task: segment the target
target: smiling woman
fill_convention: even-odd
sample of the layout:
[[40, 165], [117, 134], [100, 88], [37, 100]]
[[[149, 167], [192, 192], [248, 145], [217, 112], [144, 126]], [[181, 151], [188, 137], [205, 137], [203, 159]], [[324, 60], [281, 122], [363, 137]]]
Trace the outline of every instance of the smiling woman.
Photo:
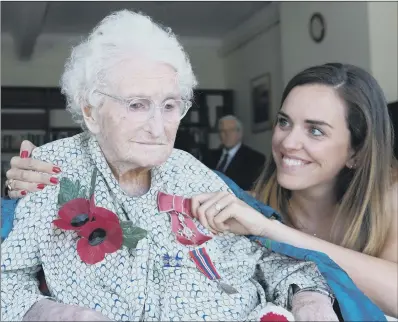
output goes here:
[[350, 147], [349, 136], [349, 131], [345, 123], [345, 112], [346, 108], [343, 100], [337, 96], [334, 89], [325, 85], [310, 84], [296, 87], [290, 92], [278, 114], [277, 124], [275, 128], [272, 143], [274, 160], [278, 169], [277, 174], [278, 183], [286, 189], [293, 190], [306, 190], [310, 195], [312, 190], [326, 189], [332, 190], [334, 186], [334, 179], [339, 171], [346, 166], [352, 168], [354, 152]]
[[[327, 64], [310, 68], [296, 75], [285, 88], [272, 140], [272, 157], [258, 182], [255, 191], [258, 198], [278, 210], [289, 227], [269, 225], [263, 226], [263, 234], [273, 239], [300, 247], [324, 252], [341, 265], [364, 292], [368, 295], [390, 315], [397, 316], [397, 271], [398, 235], [397, 228], [398, 206], [397, 200], [398, 190], [397, 162], [393, 154], [393, 132], [383, 91], [373, 77], [365, 71], [355, 66], [340, 64]], [[299, 230], [309, 235], [301, 234], [290, 227]], [[319, 239], [307, 236], [316, 235]]]
[[385, 99], [382, 90], [373, 77], [358, 67], [339, 64], [329, 64], [311, 68], [296, 75], [288, 84], [283, 94], [282, 102], [272, 140], [272, 158], [257, 187], [257, 194], [281, 211], [287, 222], [304, 230], [318, 230], [315, 218], [310, 218], [303, 208], [303, 200], [323, 200], [322, 220], [326, 227], [324, 233], [324, 238], [343, 246], [375, 256], [381, 253], [385, 244], [394, 212], [394, 204], [385, 198], [393, 186], [396, 170], [396, 161], [392, 153], [393, 137], [391, 124]]
[[265, 218], [257, 211], [248, 207], [232, 196], [220, 193], [199, 195], [194, 198], [194, 203], [198, 204], [195, 214], [204, 226], [215, 232], [231, 231], [238, 234], [262, 236], [278, 242], [324, 253], [341, 265], [362, 291], [384, 310], [386, 314], [397, 317], [398, 253], [398, 187], [397, 162], [393, 155], [393, 132], [383, 91], [373, 77], [361, 68], [347, 64], [331, 63], [309, 68], [297, 74], [288, 84], [284, 91], [278, 117], [274, 127], [272, 141], [272, 156], [258, 181], [254, 193], [257, 199], [277, 210], [282, 217], [285, 224]]

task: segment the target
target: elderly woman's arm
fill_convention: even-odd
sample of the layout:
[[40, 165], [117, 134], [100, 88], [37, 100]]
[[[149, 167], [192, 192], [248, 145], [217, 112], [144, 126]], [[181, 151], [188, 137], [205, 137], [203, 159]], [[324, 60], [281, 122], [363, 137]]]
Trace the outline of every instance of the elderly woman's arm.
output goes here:
[[272, 303], [290, 309], [296, 321], [339, 321], [333, 309], [333, 294], [327, 283], [313, 262], [297, 260], [280, 254], [275, 253], [269, 250], [261, 248], [264, 254], [257, 264], [255, 278], [260, 284], [265, 286], [265, 290], [267, 294], [267, 299], [270, 299]]
[[67, 305], [58, 303], [47, 299], [43, 299], [33, 305], [33, 306], [24, 317], [22, 321], [112, 321], [107, 318], [101, 314], [90, 309], [71, 305]]
[[48, 298], [40, 294], [36, 274], [41, 264], [39, 248], [37, 237], [41, 228], [40, 214], [46, 205], [41, 202], [35, 202], [37, 196], [31, 195], [21, 200], [15, 212], [14, 228], [6, 239], [2, 244], [1, 251], [1, 321], [96, 321], [100, 320], [104, 321], [108, 319], [101, 314], [90, 309], [76, 306], [67, 305], [48, 300]]
[[15, 216], [14, 228], [8, 237], [3, 243], [1, 249], [1, 269], [2, 273], [1, 282], [1, 310], [2, 320], [6, 321], [17, 320], [21, 321], [25, 314], [33, 304], [45, 298], [39, 292], [35, 275], [38, 270], [41, 263], [39, 253], [39, 249], [35, 235], [37, 221], [33, 218], [35, 213], [31, 208], [36, 207], [40, 212], [41, 206], [28, 201], [28, 205], [20, 211], [16, 211]]

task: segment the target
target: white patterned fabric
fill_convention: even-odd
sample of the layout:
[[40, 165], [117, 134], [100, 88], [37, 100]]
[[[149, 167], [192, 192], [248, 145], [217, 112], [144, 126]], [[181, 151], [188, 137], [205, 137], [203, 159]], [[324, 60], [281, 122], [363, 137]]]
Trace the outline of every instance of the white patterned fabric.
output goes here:
[[[292, 287], [308, 288], [329, 293], [329, 288], [313, 263], [299, 261], [273, 253], [241, 236], [237, 236], [230, 233], [215, 237], [201, 246], [206, 248], [224, 282], [238, 290], [237, 294], [228, 294], [220, 290], [217, 283], [206, 278], [195, 266], [187, 253], [194, 248], [178, 244], [171, 230], [169, 214], [157, 212], [157, 195], [159, 191], [188, 197], [205, 192], [225, 191], [229, 189], [219, 177], [189, 154], [175, 149], [167, 161], [162, 166], [152, 169], [151, 189], [142, 197], [129, 197], [122, 191], [112, 173], [95, 139], [85, 133], [73, 137], [53, 142], [34, 150], [33, 157], [59, 165], [63, 169], [59, 176], [74, 180], [79, 179], [82, 185], [89, 187], [93, 169], [97, 166], [98, 174], [95, 190], [95, 204], [117, 213], [121, 221], [131, 220], [134, 224], [148, 231], [148, 237], [141, 240], [134, 251], [123, 247], [113, 254], [107, 254], [104, 260], [94, 265], [88, 265], [81, 261], [76, 250], [77, 233], [73, 231], [66, 231], [56, 228], [51, 222], [58, 217], [57, 199], [60, 185], [48, 186], [43, 190], [29, 195], [19, 202], [15, 215], [14, 229], [2, 244], [1, 317], [2, 321], [20, 321], [33, 304], [43, 298], [38, 289], [38, 284], [34, 273], [42, 266], [44, 270], [48, 287], [54, 300], [63, 303], [89, 307], [116, 321], [142, 320], [149, 321], [190, 321], [217, 320], [228, 321], [259, 320], [259, 314], [268, 301], [289, 309]], [[209, 233], [205, 228], [197, 223], [202, 232]], [[124, 216], [121, 207], [126, 211]]]

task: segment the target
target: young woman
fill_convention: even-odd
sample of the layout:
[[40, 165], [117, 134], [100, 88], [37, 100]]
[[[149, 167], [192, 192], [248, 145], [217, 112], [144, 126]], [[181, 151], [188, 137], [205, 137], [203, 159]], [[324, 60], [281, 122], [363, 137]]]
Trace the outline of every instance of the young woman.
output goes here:
[[328, 64], [310, 68], [296, 75], [288, 84], [283, 94], [281, 107], [279, 111], [272, 138], [272, 156], [268, 165], [259, 179], [255, 189], [256, 198], [277, 210], [283, 218], [285, 225], [269, 220], [228, 193], [204, 194], [193, 198], [196, 215], [204, 225], [216, 232], [228, 230], [238, 234], [248, 234], [267, 237], [273, 240], [325, 253], [345, 270], [361, 290], [389, 315], [398, 316], [397, 302], [398, 285], [397, 260], [398, 253], [397, 232], [398, 202], [397, 166], [393, 154], [393, 132], [385, 99], [381, 88], [370, 74], [355, 66], [340, 64]]
[[[257, 199], [271, 206], [279, 212], [285, 224], [266, 218], [254, 209], [228, 193], [215, 193], [198, 195], [193, 198], [193, 212], [203, 225], [217, 233], [227, 230], [239, 234], [261, 236], [280, 242], [325, 253], [345, 270], [361, 290], [375, 302], [386, 314], [397, 317], [398, 268], [397, 264], [398, 242], [397, 224], [398, 204], [397, 165], [392, 153], [393, 133], [383, 92], [373, 77], [358, 67], [342, 64], [327, 64], [310, 68], [296, 75], [288, 84], [283, 94], [282, 101], [272, 139], [272, 155], [254, 190]], [[36, 160], [15, 157], [7, 179], [13, 179], [9, 196], [18, 198], [27, 191], [34, 191], [43, 187], [42, 183], [51, 184], [49, 175], [30, 171], [25, 169], [49, 173], [56, 172], [52, 166]], [[32, 147], [25, 141], [21, 150], [30, 151]]]

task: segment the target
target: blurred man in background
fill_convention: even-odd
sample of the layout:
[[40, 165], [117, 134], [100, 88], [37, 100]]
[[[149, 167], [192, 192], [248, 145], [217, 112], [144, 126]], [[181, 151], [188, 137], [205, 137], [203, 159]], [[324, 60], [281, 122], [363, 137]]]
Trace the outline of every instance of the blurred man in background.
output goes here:
[[244, 190], [250, 190], [260, 174], [265, 162], [265, 156], [242, 143], [243, 135], [243, 129], [241, 121], [236, 117], [232, 115], [228, 115], [223, 117], [219, 120], [218, 127], [219, 134], [222, 145], [218, 150], [210, 150], [208, 158], [203, 161], [209, 168], [217, 170], [223, 173], [233, 180]]

